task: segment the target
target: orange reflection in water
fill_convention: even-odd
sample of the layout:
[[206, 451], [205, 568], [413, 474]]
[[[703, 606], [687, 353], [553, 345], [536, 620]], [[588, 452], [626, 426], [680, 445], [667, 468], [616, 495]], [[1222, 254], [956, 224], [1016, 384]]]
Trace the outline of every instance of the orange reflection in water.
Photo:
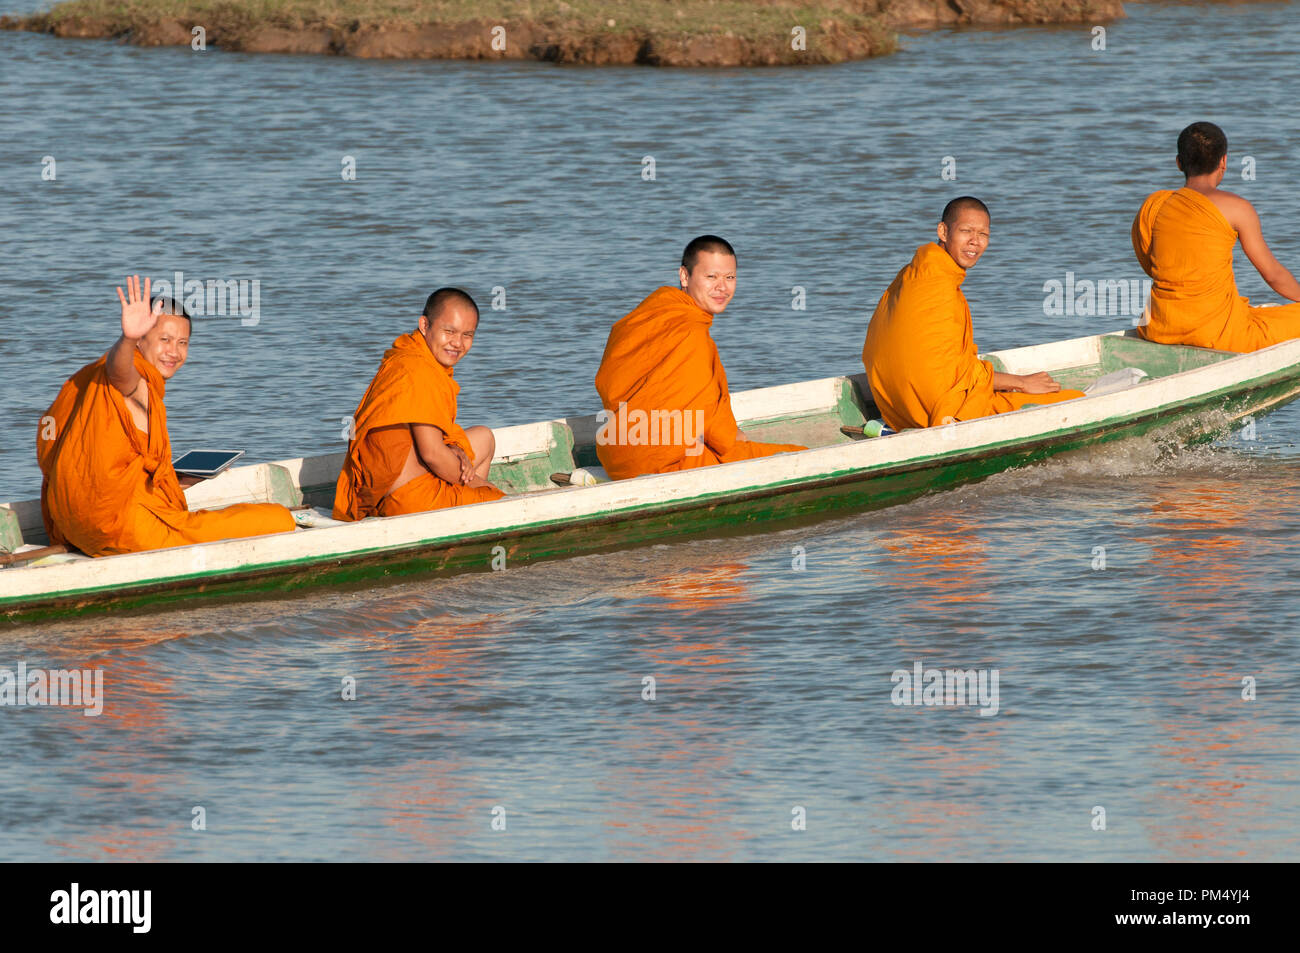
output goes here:
[[731, 757], [723, 752], [708, 754], [697, 747], [690, 751], [681, 750], [662, 760], [639, 768], [614, 770], [598, 783], [598, 788], [611, 796], [600, 808], [611, 859], [635, 861], [729, 861], [755, 835], [741, 828], [736, 813], [739, 800], [721, 780], [737, 772]]
[[[518, 834], [526, 816], [516, 800], [491, 791], [479, 777], [456, 771], [454, 762], [420, 761], [385, 769], [382, 778], [357, 779], [357, 796], [368, 817], [378, 818], [385, 827], [400, 832], [401, 846], [383, 859], [424, 860], [453, 859], [467, 857], [471, 843], [495, 834], [503, 839], [512, 830]], [[505, 832], [492, 831], [493, 807], [504, 807]], [[364, 846], [360, 856], [374, 857], [373, 847]], [[352, 835], [364, 842], [369, 831], [359, 830]], [[499, 845], [508, 850], [508, 842]]]
[[656, 616], [663, 620], [648, 633], [662, 639], [657, 646], [646, 652], [649, 664], [710, 667], [735, 664], [736, 642], [707, 614], [721, 608], [743, 604], [750, 599], [749, 587], [742, 578], [748, 567], [739, 563], [726, 563], [711, 567], [690, 569], [648, 580], [635, 586], [633, 590], [656, 601]]
[[[1181, 482], [1151, 488], [1155, 496], [1147, 528], [1150, 532], [1151, 566], [1163, 583], [1150, 594], [1176, 615], [1203, 614], [1211, 608], [1216, 616], [1212, 623], [1188, 621], [1204, 634], [1210, 634], [1225, 624], [1247, 622], [1252, 607], [1248, 592], [1244, 592], [1245, 562], [1260, 557], [1260, 547], [1271, 546], [1267, 539], [1249, 536], [1243, 518], [1259, 505], [1259, 488], [1239, 482]], [[1270, 509], [1282, 501], [1269, 498]]]
[[676, 714], [670, 704], [673, 693], [699, 700], [720, 689], [736, 686], [743, 643], [711, 614], [719, 609], [742, 605], [753, 598], [743, 576], [749, 567], [732, 562], [677, 571], [639, 584], [634, 589], [655, 602], [657, 625], [629, 644], [632, 669], [657, 678], [657, 692], [667, 692], [666, 705], [635, 699], [625, 721], [610, 730], [623, 733], [617, 759], [607, 767], [596, 787], [608, 797], [600, 809], [612, 859], [672, 861], [728, 860], [751, 835], [737, 825], [735, 796], [727, 791], [727, 779], [738, 775], [729, 719], [716, 719], [704, 727], [698, 718]]
[[482, 640], [499, 636], [508, 631], [503, 619], [496, 615], [488, 614], [471, 619], [443, 616], [426, 617], [404, 625], [371, 630], [354, 636], [366, 644], [368, 650], [387, 652], [402, 660], [401, 679], [411, 675], [421, 675], [437, 679], [468, 680], [491, 680], [494, 671], [483, 664]]
[[[1282, 860], [1295, 857], [1298, 836], [1294, 825], [1284, 820], [1295, 812], [1288, 791], [1294, 791], [1298, 778], [1278, 757], [1282, 752], [1295, 752], [1294, 734], [1279, 726], [1244, 717], [1221, 723], [1163, 721], [1157, 726], [1162, 738], [1153, 745], [1156, 755], [1170, 764], [1152, 795], [1157, 802], [1151, 811], [1161, 820], [1145, 824], [1160, 860], [1185, 861], [1224, 859]], [[1220, 690], [1215, 692], [1227, 704], [1252, 705], [1258, 702], [1233, 701]], [[1269, 844], [1269, 852], [1261, 855], [1259, 845]]]
[[[45, 842], [51, 847], [59, 850], [70, 860], [85, 861], [89, 860], [115, 862], [157, 862], [171, 859], [178, 843], [178, 836], [173, 832], [150, 827], [132, 827], [105, 831], [95, 826], [90, 826], [76, 834], [75, 841], [64, 841], [51, 837]], [[183, 816], [177, 819], [177, 827], [185, 823]]]
[[[1294, 768], [1296, 736], [1284, 726], [1263, 719], [1276, 715], [1278, 702], [1242, 699], [1242, 672], [1221, 669], [1226, 636], [1221, 633], [1197, 634], [1192, 644], [1171, 645], [1152, 660], [1154, 664], [1187, 672], [1170, 690], [1174, 696], [1196, 701], [1195, 712], [1170, 715], [1165, 708], [1156, 709], [1152, 752], [1168, 766], [1156, 772], [1161, 776], [1152, 795], [1157, 802], [1150, 812], [1160, 820], [1144, 823], [1161, 860], [1189, 861], [1215, 859], [1279, 860], [1294, 857], [1298, 838], [1295, 826], [1284, 820], [1294, 812], [1289, 793], [1300, 780]], [[1268, 843], [1273, 854], [1259, 855], [1259, 844]]]
[[[1166, 766], [1152, 796], [1157, 802], [1149, 811], [1160, 820], [1144, 823], [1160, 860], [1285, 859], [1296, 855], [1295, 828], [1280, 821], [1294, 810], [1286, 794], [1299, 780], [1292, 766], [1297, 745], [1293, 733], [1271, 720], [1268, 700], [1242, 700], [1242, 676], [1263, 674], [1225, 661], [1243, 658], [1230, 629], [1255, 631], [1267, 626], [1258, 609], [1270, 597], [1254, 579], [1270, 561], [1289, 561], [1295, 558], [1293, 535], [1282, 531], [1295, 525], [1300, 506], [1300, 488], [1271, 469], [1266, 484], [1249, 471], [1241, 479], [1189, 480], [1152, 487], [1151, 568], [1158, 576], [1156, 585], [1146, 587], [1143, 596], [1156, 602], [1164, 619], [1177, 621], [1178, 637], [1153, 648], [1152, 665], [1183, 674], [1165, 693], [1194, 702], [1195, 713], [1153, 709], [1153, 752]], [[1259, 844], [1268, 843], [1274, 854], [1260, 855]]]
[[[74, 731], [77, 742], [87, 747], [83, 758], [88, 778], [71, 790], [94, 810], [101, 808], [107, 791], [110, 797], [139, 801], [169, 796], [185, 783], [174, 774], [125, 769], [115, 766], [127, 760], [114, 757], [111, 752], [147, 746], [169, 724], [168, 706], [177, 696], [174, 680], [157, 655], [133, 652], [183, 637], [188, 633], [173, 629], [158, 629], [152, 621], [134, 620], [111, 634], [97, 633], [60, 645], [56, 657], [44, 663], [50, 668], [102, 671], [102, 714], [90, 718], [75, 710], [60, 711], [64, 726]], [[46, 843], [78, 859], [143, 862], [165, 860], [175, 851], [179, 831], [186, 829], [188, 805], [178, 798], [176, 822], [161, 829], [155, 824], [118, 826], [90, 822], [67, 841], [52, 836]], [[116, 654], [125, 647], [134, 654]]]
[[988, 598], [990, 588], [995, 581], [989, 568], [985, 541], [970, 521], [964, 520], [959, 512], [919, 515], [906, 522], [891, 524], [891, 532], [878, 542], [892, 557], [878, 561], [868, 571], [878, 574], [891, 589], [908, 592], [911, 605], [928, 610], [951, 610], [954, 606]]
[[[984, 798], [957, 799], [952, 795], [963, 791], [967, 782], [999, 767], [1005, 757], [1002, 735], [1006, 725], [995, 718], [982, 718], [967, 710], [936, 708], [900, 709], [895, 717], [926, 719], [974, 718], [970, 733], [951, 743], [903, 743], [910, 757], [925, 763], [925, 790], [916, 796], [909, 794], [877, 809], [883, 824], [902, 836], [887, 838], [888, 852], [898, 859], [933, 859], [937, 857], [958, 857], [969, 849], [971, 831], [988, 831], [990, 842], [998, 840], [998, 824], [991, 815]], [[928, 732], [918, 735], [918, 739], [932, 737]]]
[[661, 600], [667, 610], [691, 613], [744, 603], [749, 597], [749, 589], [741, 578], [747, 567], [740, 563], [724, 563], [710, 567], [698, 567], [675, 572], [639, 584], [634, 589]]
[[[510, 632], [507, 614], [486, 614], [468, 618], [445, 614], [412, 619], [399, 617], [406, 607], [400, 601], [386, 618], [384, 604], [367, 605], [365, 629], [348, 632], [348, 642], [356, 644], [356, 690], [359, 697], [409, 697], [427, 683], [429, 693], [441, 693], [466, 710], [430, 713], [428, 709], [385, 704], [379, 724], [373, 722], [373, 709], [345, 705], [340, 711], [339, 731], [346, 735], [355, 727], [361, 740], [371, 731], [384, 735], [426, 735], [434, 731], [452, 737], [465, 733], [458, 719], [474, 719], [474, 705], [493, 706], [493, 698], [519, 689], [503, 683], [497, 639]], [[418, 760], [387, 767], [377, 774], [360, 769], [351, 784], [356, 801], [380, 832], [399, 831], [398, 848], [389, 834], [378, 834], [384, 852], [377, 856], [372, 827], [340, 832], [337, 860], [359, 857], [410, 861], [447, 859], [492, 853], [509, 842], [475, 844], [493, 833], [491, 809], [504, 797], [457, 760]], [[517, 801], [505, 798], [507, 831], [518, 830], [523, 822]], [[385, 672], [366, 672], [368, 655], [374, 655]], [[400, 737], [385, 743], [401, 745]]]
[[[127, 626], [81, 636], [74, 642], [61, 643], [61, 649], [75, 648], [75, 656], [64, 650], [46, 665], [51, 668], [97, 668], [103, 671], [104, 711], [98, 718], [60, 711], [77, 731], [78, 740], [94, 749], [87, 754], [87, 782], [77, 788], [79, 795], [99, 806], [106, 793], [139, 802], [175, 797], [179, 813], [174, 830], [159, 829], [158, 824], [88, 825], [72, 838], [50, 838], [49, 845], [79, 859], [153, 861], [170, 859], [189, 829], [190, 778], [176, 769], [158, 773], [114, 768], [102, 772], [96, 768], [119, 760], [99, 753], [143, 747], [171, 726], [169, 705], [185, 701], [166, 667], [166, 654], [147, 650], [192, 632], [153, 628], [154, 620], [135, 620]], [[491, 615], [468, 620], [438, 617], [351, 636], [379, 654], [401, 657], [403, 690], [410, 691], [411, 679], [454, 680], [474, 691], [492, 692], [500, 673], [478, 648], [484, 637], [500, 633], [501, 619]], [[469, 832], [470, 826], [431, 822], [430, 815], [461, 811], [488, 798], [488, 792], [467, 790], [462, 779], [443, 780], [443, 766], [423, 763], [399, 769], [412, 777], [407, 782], [388, 777], [365, 788], [361, 797], [419, 848], [434, 853], [452, 851]], [[426, 712], [406, 713], [394, 707], [387, 710], [381, 731], [395, 733], [436, 731]], [[241, 665], [221, 664], [202, 672], [201, 681], [218, 692], [224, 682], [237, 689], [248, 679]], [[360, 678], [359, 692], [382, 693], [385, 689], [378, 677]], [[343, 727], [362, 710], [345, 709]]]

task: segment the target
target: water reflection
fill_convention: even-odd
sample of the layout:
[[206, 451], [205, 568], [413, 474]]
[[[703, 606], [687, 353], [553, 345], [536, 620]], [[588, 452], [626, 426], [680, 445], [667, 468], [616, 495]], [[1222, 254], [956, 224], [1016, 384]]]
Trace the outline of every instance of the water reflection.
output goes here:
[[950, 611], [956, 605], [986, 600], [997, 579], [988, 564], [988, 551], [979, 526], [960, 512], [933, 512], [892, 525], [878, 543], [891, 557], [874, 564], [866, 571], [879, 574], [889, 587], [899, 592], [907, 592], [909, 601], [917, 607], [930, 611]]

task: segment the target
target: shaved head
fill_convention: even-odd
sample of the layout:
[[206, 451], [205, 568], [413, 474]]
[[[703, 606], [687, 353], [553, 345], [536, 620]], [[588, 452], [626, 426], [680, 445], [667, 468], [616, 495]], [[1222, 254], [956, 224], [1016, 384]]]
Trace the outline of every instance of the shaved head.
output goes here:
[[449, 370], [471, 349], [479, 321], [479, 310], [470, 295], [457, 288], [445, 287], [439, 289], [429, 296], [419, 320], [417, 329], [437, 362]]
[[1178, 155], [1177, 159], [1179, 167], [1187, 177], [1211, 174], [1216, 171], [1220, 162], [1227, 155], [1228, 145], [1226, 136], [1222, 129], [1213, 123], [1205, 122], [1196, 122], [1183, 129], [1177, 140]]
[[422, 314], [431, 324], [449, 306], [453, 304], [464, 305], [473, 310], [476, 322], [479, 316], [479, 309], [470, 295], [461, 289], [450, 287], [443, 287], [432, 293], [427, 299]]
[[940, 245], [945, 249], [956, 264], [965, 270], [973, 266], [987, 249], [989, 241], [990, 219], [987, 207], [981, 200], [964, 195], [949, 202], [943, 212], [943, 217], [936, 230]]
[[980, 199], [970, 196], [962, 196], [952, 200], [945, 206], [940, 220], [950, 229], [964, 211], [971, 209], [978, 210], [991, 219], [988, 207]]
[[173, 298], [160, 296], [151, 298], [151, 311], [156, 314], [165, 315], [173, 315], [185, 318], [192, 328], [193, 319], [186, 309]]
[[164, 380], [169, 380], [187, 360], [189, 341], [192, 331], [193, 319], [185, 308], [172, 298], [159, 296], [151, 298], [150, 309], [156, 316], [156, 324], [135, 344], [141, 354], [160, 374]]
[[708, 252], [728, 255], [733, 259], [737, 258], [734, 249], [725, 239], [712, 235], [703, 235], [692, 240], [686, 247], [682, 256], [681, 267], [686, 269], [688, 274], [693, 271], [701, 253]]

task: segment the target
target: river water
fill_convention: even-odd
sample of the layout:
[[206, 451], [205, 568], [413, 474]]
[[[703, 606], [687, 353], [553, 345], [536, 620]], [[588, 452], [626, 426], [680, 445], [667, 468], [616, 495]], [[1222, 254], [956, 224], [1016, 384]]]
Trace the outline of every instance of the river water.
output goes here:
[[[1300, 858], [1295, 567], [1300, 565], [1300, 407], [1292, 405], [1211, 446], [1170, 456], [1141, 441], [1028, 469], [902, 506], [794, 530], [680, 543], [466, 577], [191, 611], [20, 627], [0, 634], [0, 668], [101, 668], [106, 701], [99, 718], [56, 707], [0, 709], [0, 841], [8, 859], [704, 859], [1293, 860]], [[1256, 202], [1278, 257], [1300, 270], [1294, 131], [1300, 121], [1300, 64], [1290, 47], [1293, 5], [1131, 4], [1097, 51], [1088, 26], [933, 32], [908, 38], [898, 56], [828, 68], [697, 71], [236, 55], [0, 33], [0, 221], [8, 252], [0, 260], [0, 500], [37, 496], [34, 423], [67, 377], [116, 337], [116, 284], [127, 273], [258, 282], [260, 311], [197, 321], [190, 360], [167, 393], [174, 445], [246, 447], [251, 461], [332, 451], [385, 346], [412, 325], [427, 292], [444, 283], [467, 287], [485, 307], [478, 343], [459, 369], [462, 422], [501, 426], [597, 409], [592, 380], [609, 326], [657, 285], [672, 282], [681, 245], [701, 231], [726, 235], [740, 251], [740, 291], [714, 330], [734, 390], [855, 371], [873, 304], [955, 193], [979, 194], [993, 209], [993, 246], [965, 284], [983, 351], [1117, 329], [1132, 317], [1045, 314], [1046, 281], [1141, 278], [1128, 237], [1134, 211], [1149, 190], [1177, 185], [1173, 140], [1188, 121], [1217, 120], [1231, 137], [1230, 187]], [[998, 672], [998, 710], [892, 705], [892, 673], [917, 664]], [[1240, 257], [1242, 293], [1274, 299]]]

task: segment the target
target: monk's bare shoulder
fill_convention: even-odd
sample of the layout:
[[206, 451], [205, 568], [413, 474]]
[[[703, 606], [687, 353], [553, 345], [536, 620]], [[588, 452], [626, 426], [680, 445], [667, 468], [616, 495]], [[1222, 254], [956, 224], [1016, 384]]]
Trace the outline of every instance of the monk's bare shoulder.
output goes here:
[[1243, 226], [1248, 227], [1252, 221], [1258, 221], [1258, 216], [1251, 202], [1240, 196], [1222, 189], [1215, 189], [1207, 196], [1224, 215], [1231, 225], [1239, 232]]

